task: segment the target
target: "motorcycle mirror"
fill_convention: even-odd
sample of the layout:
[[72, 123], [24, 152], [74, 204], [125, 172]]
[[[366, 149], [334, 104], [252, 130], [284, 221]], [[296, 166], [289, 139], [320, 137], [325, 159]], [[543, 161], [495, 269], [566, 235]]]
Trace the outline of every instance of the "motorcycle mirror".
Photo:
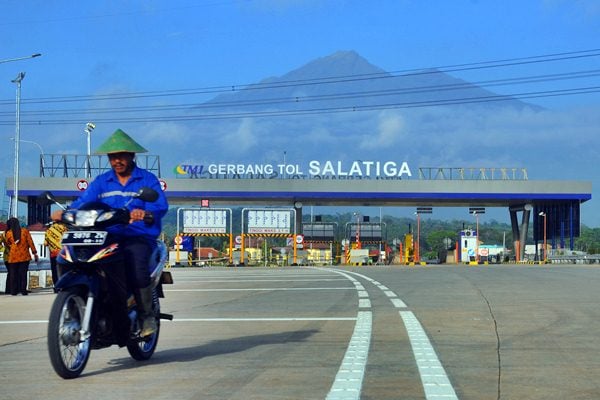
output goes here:
[[57, 202], [54, 196], [51, 192], [47, 191], [46, 191], [37, 196], [37, 203], [42, 205], [46, 205], [50, 204], [57, 203]]
[[147, 187], [143, 187], [138, 191], [137, 196], [140, 199], [146, 202], [155, 202], [158, 198], [158, 192], [157, 192], [151, 188]]

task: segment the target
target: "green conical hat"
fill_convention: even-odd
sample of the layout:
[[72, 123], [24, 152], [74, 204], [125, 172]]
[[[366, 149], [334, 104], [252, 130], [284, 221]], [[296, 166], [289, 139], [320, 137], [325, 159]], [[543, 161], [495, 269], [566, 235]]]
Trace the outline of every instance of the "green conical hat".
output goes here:
[[96, 149], [95, 154], [107, 154], [124, 152], [137, 153], [144, 153], [148, 151], [123, 131], [121, 129], [117, 129], [102, 145]]

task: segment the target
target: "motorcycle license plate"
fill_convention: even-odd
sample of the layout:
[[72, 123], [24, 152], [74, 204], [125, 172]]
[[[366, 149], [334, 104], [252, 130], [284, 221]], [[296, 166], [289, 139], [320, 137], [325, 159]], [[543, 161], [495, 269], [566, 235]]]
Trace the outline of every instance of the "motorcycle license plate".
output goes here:
[[62, 245], [103, 245], [106, 239], [107, 235], [107, 231], [70, 231], [64, 233], [62, 239]]

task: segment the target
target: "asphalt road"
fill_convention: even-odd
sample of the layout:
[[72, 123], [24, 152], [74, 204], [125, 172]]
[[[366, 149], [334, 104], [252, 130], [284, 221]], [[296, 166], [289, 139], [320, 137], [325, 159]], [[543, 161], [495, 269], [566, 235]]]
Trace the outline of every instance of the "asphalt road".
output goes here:
[[28, 296], [0, 296], [0, 399], [68, 399], [72, 398], [117, 399], [359, 399], [600, 399], [600, 318], [599, 299], [600, 269], [596, 266], [415, 266], [315, 268], [173, 268], [175, 284], [166, 287], [166, 298], [162, 300], [162, 311], [175, 314], [175, 321], [163, 321], [157, 352], [149, 362], [135, 362], [124, 349], [114, 348], [93, 351], [84, 373], [75, 380], [61, 380], [50, 367], [46, 347], [46, 321], [54, 295], [48, 290], [38, 290]]

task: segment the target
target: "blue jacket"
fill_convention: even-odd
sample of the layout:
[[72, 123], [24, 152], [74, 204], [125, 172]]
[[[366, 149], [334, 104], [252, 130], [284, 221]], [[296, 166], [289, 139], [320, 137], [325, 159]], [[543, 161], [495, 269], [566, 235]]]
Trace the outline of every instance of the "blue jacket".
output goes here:
[[158, 178], [150, 172], [134, 165], [130, 179], [125, 185], [121, 185], [116, 174], [112, 169], [96, 177], [79, 198], [71, 204], [71, 208], [78, 208], [85, 203], [96, 201], [100, 201], [114, 208], [122, 208], [141, 187], [149, 187], [158, 192], [159, 196], [156, 202], [145, 202], [139, 199], [135, 199], [126, 207], [130, 210], [139, 209], [151, 211], [154, 217], [154, 223], [148, 226], [142, 221], [136, 221], [124, 227], [115, 227], [107, 230], [111, 233], [123, 236], [142, 236], [154, 240], [159, 236], [162, 230], [162, 217], [168, 212], [168, 203], [160, 185]]

